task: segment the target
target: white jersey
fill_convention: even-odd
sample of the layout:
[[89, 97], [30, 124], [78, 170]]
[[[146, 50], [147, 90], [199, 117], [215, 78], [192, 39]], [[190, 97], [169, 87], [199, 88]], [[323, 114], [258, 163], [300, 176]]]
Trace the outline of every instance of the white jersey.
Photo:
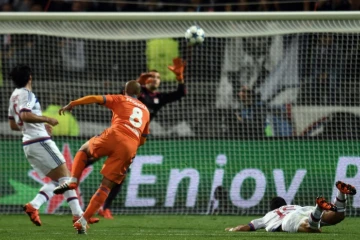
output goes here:
[[301, 206], [297, 205], [286, 205], [267, 213], [263, 218], [256, 219], [251, 221], [250, 224], [253, 229], [256, 230], [265, 228], [266, 231], [271, 232], [276, 231], [282, 224], [282, 222], [287, 215], [296, 210], [301, 208]]
[[42, 117], [42, 113], [40, 104], [34, 93], [25, 88], [16, 88], [13, 92], [10, 98], [9, 103], [8, 115], [9, 119], [13, 119], [16, 123], [19, 128], [22, 132], [23, 136], [23, 144], [31, 143], [34, 140], [40, 140], [51, 139], [45, 128], [45, 123], [27, 123], [22, 121], [20, 117], [20, 113], [26, 111]]
[[[297, 209], [288, 214], [284, 219], [282, 223], [282, 230], [288, 232], [297, 232], [301, 224], [305, 223], [309, 217], [311, 213], [315, 210], [316, 206], [306, 206]], [[320, 227], [320, 222], [319, 220], [318, 227], [319, 229]]]

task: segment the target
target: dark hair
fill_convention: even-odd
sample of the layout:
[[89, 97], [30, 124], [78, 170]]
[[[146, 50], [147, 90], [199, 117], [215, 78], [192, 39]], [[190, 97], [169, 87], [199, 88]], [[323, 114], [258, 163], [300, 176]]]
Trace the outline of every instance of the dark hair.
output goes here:
[[287, 205], [286, 201], [281, 197], [277, 196], [277, 197], [272, 198], [270, 202], [270, 207], [271, 211], [281, 207]]
[[20, 65], [15, 66], [10, 73], [10, 76], [14, 83], [17, 88], [21, 88], [26, 86], [29, 81], [30, 77], [32, 74], [31, 69], [29, 66], [20, 64]]
[[154, 72], [159, 73], [156, 69], [152, 69], [147, 72]]

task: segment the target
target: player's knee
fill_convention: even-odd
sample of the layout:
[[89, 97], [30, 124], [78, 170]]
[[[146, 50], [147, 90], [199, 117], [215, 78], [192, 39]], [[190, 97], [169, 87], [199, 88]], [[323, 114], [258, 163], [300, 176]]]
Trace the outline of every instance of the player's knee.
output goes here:
[[67, 167], [66, 168], [66, 164], [61, 164], [61, 165], [54, 169], [50, 171], [47, 175], [47, 177], [48, 177], [54, 181], [57, 182], [59, 178], [65, 177], [69, 177], [70, 175], [70, 173]]
[[109, 188], [110, 189], [114, 188], [117, 184], [118, 186], [118, 184], [109, 179], [105, 177], [103, 177], [101, 184], [102, 185], [103, 185]]
[[335, 212], [337, 213], [331, 212], [329, 214], [325, 214], [322, 216], [321, 223], [322, 226], [328, 226], [335, 225], [341, 222], [345, 219], [345, 214], [341, 212]]
[[342, 222], [345, 218], [345, 214], [337, 214], [336, 218], [337, 222], [338, 223]]

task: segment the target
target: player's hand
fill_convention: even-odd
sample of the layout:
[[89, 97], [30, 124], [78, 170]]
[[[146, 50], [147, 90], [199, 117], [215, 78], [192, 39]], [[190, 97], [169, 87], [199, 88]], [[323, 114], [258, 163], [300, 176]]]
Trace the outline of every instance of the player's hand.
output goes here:
[[173, 66], [168, 66], [168, 69], [173, 72], [176, 76], [176, 79], [181, 83], [183, 83], [184, 79], [183, 75], [186, 64], [187, 63], [180, 58], [178, 57], [173, 59]]
[[140, 85], [144, 85], [148, 83], [148, 82], [153, 80], [153, 75], [149, 73], [142, 73], [137, 80], [138, 81]]
[[53, 129], [51, 125], [47, 124], [45, 124], [45, 128], [47, 132], [51, 137], [52, 135], [52, 131]]
[[70, 112], [73, 108], [73, 107], [69, 102], [69, 104], [63, 107], [59, 110], [59, 115], [65, 115], [65, 111], [69, 111]]
[[49, 125], [54, 126], [58, 125], [58, 120], [53, 118], [47, 117], [46, 120], [48, 121], [46, 121]]

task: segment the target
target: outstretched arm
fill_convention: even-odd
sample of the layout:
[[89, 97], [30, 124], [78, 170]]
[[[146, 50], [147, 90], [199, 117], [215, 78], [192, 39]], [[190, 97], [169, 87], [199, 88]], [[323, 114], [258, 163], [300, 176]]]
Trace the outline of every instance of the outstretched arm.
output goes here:
[[65, 111], [71, 111], [73, 107], [80, 105], [85, 105], [95, 103], [99, 104], [103, 104], [107, 101], [106, 100], [105, 96], [101, 95], [89, 95], [70, 102], [69, 104], [63, 107], [59, 110], [59, 115], [64, 114]]
[[256, 231], [256, 230], [265, 228], [267, 226], [264, 223], [263, 218], [258, 218], [260, 219], [255, 219], [250, 222], [249, 224], [245, 225], [240, 225], [236, 227], [231, 228], [227, 228], [224, 230], [229, 231]]
[[179, 100], [186, 95], [186, 89], [185, 84], [183, 84], [179, 83], [178, 86], [177, 90], [173, 92], [163, 93], [159, 93], [158, 96], [160, 100], [160, 104], [163, 105], [165, 105], [172, 102]]
[[251, 228], [249, 225], [239, 225], [239, 226], [231, 228], [226, 228], [225, 231], [229, 231], [231, 232], [236, 231], [255, 231], [255, 229], [253, 230]]
[[89, 95], [70, 102], [71, 106], [74, 107], [78, 105], [85, 105], [95, 103], [100, 104], [104, 104], [106, 102], [105, 98], [106, 100], [105, 96], [101, 95]]

